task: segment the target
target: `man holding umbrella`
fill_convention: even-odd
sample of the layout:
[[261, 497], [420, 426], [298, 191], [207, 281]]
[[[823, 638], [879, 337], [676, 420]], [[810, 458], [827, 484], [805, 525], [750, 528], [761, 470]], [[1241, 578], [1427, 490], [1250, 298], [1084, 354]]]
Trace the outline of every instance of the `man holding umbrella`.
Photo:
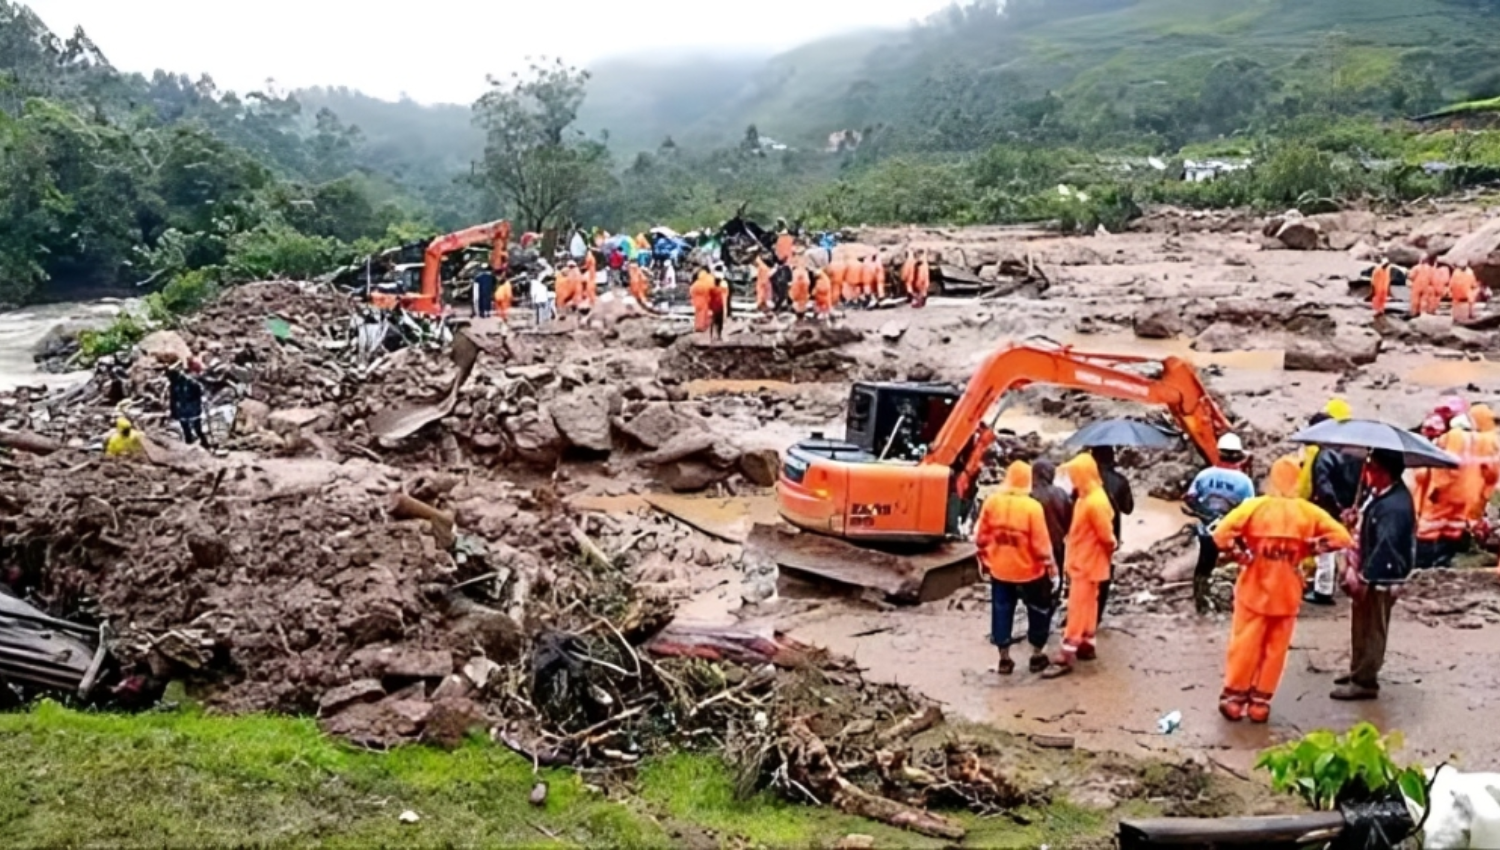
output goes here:
[[1344, 572], [1343, 585], [1353, 600], [1351, 624], [1351, 672], [1339, 678], [1330, 697], [1342, 701], [1376, 700], [1380, 693], [1379, 676], [1384, 664], [1391, 615], [1399, 590], [1415, 566], [1417, 544], [1417, 514], [1414, 500], [1402, 477], [1408, 467], [1457, 469], [1459, 460], [1418, 435], [1385, 423], [1361, 420], [1329, 421], [1313, 426], [1293, 436], [1294, 442], [1343, 449], [1362, 449], [1366, 451], [1358, 513], [1352, 510], [1343, 517], [1347, 527], [1358, 523], [1355, 536], [1358, 548]]

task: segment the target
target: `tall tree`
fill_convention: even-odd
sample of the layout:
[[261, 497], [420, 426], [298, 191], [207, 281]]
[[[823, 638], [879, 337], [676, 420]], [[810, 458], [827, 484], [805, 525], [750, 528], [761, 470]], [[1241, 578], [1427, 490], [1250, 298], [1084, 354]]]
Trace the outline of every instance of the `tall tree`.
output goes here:
[[589, 74], [558, 61], [533, 63], [524, 75], [515, 73], [506, 81], [489, 78], [491, 89], [474, 104], [475, 122], [486, 134], [486, 147], [475, 173], [479, 183], [515, 213], [524, 227], [539, 231], [558, 224], [573, 214], [581, 199], [609, 181], [607, 149], [601, 143], [588, 139], [573, 126], [584, 96]]

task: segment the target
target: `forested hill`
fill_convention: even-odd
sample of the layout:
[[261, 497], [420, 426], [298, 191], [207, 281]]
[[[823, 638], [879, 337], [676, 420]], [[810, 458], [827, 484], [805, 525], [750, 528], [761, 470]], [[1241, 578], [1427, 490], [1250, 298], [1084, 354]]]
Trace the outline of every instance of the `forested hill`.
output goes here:
[[635, 100], [606, 96], [587, 103], [582, 120], [588, 126], [619, 128], [633, 121], [628, 140], [686, 136], [724, 145], [737, 140], [747, 124], [786, 143], [821, 147], [834, 130], [885, 127], [893, 144], [908, 150], [975, 150], [1016, 134], [1045, 134], [1084, 144], [1136, 142], [1162, 150], [1251, 128], [1252, 124], [1309, 113], [1408, 115], [1451, 101], [1500, 95], [1500, 0], [1009, 0], [980, 0], [948, 9], [910, 31], [861, 33], [808, 44], [747, 70], [685, 60], [675, 70], [681, 85], [662, 85], [673, 74], [653, 60], [648, 70], [619, 59], [600, 69], [596, 92], [631, 91]]

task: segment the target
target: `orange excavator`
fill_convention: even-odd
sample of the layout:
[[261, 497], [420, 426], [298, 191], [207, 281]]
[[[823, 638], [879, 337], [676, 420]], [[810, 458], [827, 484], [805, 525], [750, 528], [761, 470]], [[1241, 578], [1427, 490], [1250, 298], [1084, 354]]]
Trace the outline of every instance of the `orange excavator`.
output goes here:
[[443, 308], [441, 294], [441, 268], [444, 257], [451, 252], [487, 242], [492, 243], [490, 267], [499, 279], [506, 273], [508, 262], [508, 247], [511, 231], [510, 222], [501, 220], [485, 224], [437, 237], [430, 242], [425, 250], [420, 289], [417, 293], [396, 293], [374, 292], [370, 296], [372, 305], [381, 309], [393, 309], [397, 307], [434, 317], [442, 314]]
[[[1211, 398], [1192, 365], [1181, 359], [1083, 353], [1067, 348], [1025, 344], [1004, 348], [988, 357], [963, 392], [942, 384], [857, 383], [851, 393], [845, 441], [834, 441], [816, 435], [787, 451], [777, 489], [781, 516], [806, 533], [790, 535], [758, 526], [751, 540], [781, 566], [837, 582], [881, 589], [897, 601], [923, 601], [952, 591], [941, 581], [934, 587], [930, 573], [972, 559], [973, 548], [966, 538], [977, 507], [979, 476], [1008, 392], [1034, 385], [1052, 385], [1130, 401], [1163, 406], [1210, 464], [1218, 461], [1217, 440], [1231, 429], [1226, 416]], [[1124, 367], [1153, 364], [1154, 378]]]

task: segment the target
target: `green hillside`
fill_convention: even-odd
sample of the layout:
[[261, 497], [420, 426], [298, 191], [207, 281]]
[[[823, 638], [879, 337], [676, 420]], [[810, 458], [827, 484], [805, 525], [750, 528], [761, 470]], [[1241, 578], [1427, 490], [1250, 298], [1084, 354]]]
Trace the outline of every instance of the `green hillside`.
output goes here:
[[1427, 111], [1447, 102], [1500, 95], [1500, 44], [1491, 35], [1500, 25], [1500, 3], [1489, 0], [1015, 0], [1006, 7], [982, 0], [942, 12], [923, 26], [905, 32], [875, 32], [815, 42], [773, 58], [745, 78], [738, 97], [696, 104], [672, 120], [648, 103], [652, 98], [692, 98], [693, 91], [733, 89], [730, 79], [706, 79], [718, 69], [678, 66], [676, 77], [694, 80], [688, 88], [663, 84], [664, 69], [655, 67], [649, 85], [637, 85], [629, 62], [598, 69], [613, 91], [632, 90], [640, 99], [631, 138], [657, 139], [668, 134], [695, 135], [721, 143], [734, 139], [752, 122], [765, 134], [796, 144], [815, 145], [836, 129], [885, 126], [901, 149], [975, 150], [1016, 133], [1036, 133], [1083, 142], [1133, 142], [1160, 149], [1234, 133], [1255, 123], [1313, 112], [1399, 116]]

